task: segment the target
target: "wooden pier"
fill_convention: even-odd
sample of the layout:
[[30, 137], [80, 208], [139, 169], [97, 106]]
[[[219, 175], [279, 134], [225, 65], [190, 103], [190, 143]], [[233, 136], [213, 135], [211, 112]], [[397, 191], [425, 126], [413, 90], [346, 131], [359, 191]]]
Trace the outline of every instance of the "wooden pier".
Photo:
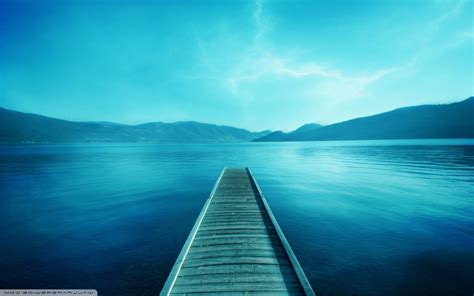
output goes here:
[[163, 288], [161, 295], [315, 295], [305, 275], [270, 209], [268, 204], [249, 169], [235, 169], [225, 168], [218, 179], [195, 224]]

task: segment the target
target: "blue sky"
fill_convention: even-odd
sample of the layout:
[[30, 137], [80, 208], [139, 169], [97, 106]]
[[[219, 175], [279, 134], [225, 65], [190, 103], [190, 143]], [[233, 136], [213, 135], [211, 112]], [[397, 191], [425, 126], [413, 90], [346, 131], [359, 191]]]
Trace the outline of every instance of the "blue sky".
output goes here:
[[89, 121], [104, 120], [134, 124], [152, 121], [170, 122], [188, 120], [230, 125], [256, 130], [290, 130], [309, 122], [328, 124], [409, 105], [453, 102], [473, 95], [473, 35], [473, 2], [468, 0], [452, 1], [196, 1], [189, 2], [137, 1], [60, 1], [0, 0], [0, 106], [17, 110], [73, 120]]

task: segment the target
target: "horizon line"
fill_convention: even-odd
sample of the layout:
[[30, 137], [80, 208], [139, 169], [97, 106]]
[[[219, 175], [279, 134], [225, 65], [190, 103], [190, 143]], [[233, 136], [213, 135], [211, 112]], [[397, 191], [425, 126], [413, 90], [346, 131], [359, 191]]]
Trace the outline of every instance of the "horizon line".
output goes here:
[[268, 131], [275, 132], [279, 131], [286, 132], [297, 130], [296, 129], [308, 124], [317, 124], [323, 126], [328, 126], [360, 118], [368, 117], [389, 112], [404, 108], [424, 106], [444, 105], [448, 105], [458, 103], [474, 98], [474, 94], [464, 99], [443, 103], [435, 103], [416, 105], [403, 106], [377, 113], [371, 114], [355, 117], [332, 123], [326, 124], [315, 122], [307, 122], [300, 125], [297, 128], [288, 130], [282, 129], [263, 129], [256, 131], [236, 126], [225, 124], [214, 123], [198, 121], [194, 120], [180, 120], [171, 122], [159, 121], [150, 121], [139, 123], [122, 123], [114, 121], [104, 120], [91, 120], [93, 121], [74, 120], [66, 119], [37, 113], [15, 110], [7, 108], [0, 106], [0, 109], [9, 110], [7, 111], [15, 112], [32, 115], [44, 117], [52, 119], [65, 121], [79, 123], [107, 123], [119, 125], [130, 126], [137, 126], [156, 123], [165, 124], [190, 123], [196, 123], [209, 125], [213, 125], [223, 127], [228, 127], [246, 130], [250, 132], [263, 132]]

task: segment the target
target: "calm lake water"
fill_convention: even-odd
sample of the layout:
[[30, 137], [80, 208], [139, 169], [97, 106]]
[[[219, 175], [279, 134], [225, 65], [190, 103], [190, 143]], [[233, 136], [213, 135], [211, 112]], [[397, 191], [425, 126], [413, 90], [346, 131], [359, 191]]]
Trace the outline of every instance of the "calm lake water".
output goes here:
[[472, 295], [474, 291], [474, 140], [417, 140], [411, 141], [391, 141], [207, 144], [119, 144], [0, 146], [0, 288], [96, 288], [100, 295], [155, 295], [161, 288], [191, 228], [223, 167], [242, 166], [250, 167], [266, 196], [285, 234], [318, 295]]

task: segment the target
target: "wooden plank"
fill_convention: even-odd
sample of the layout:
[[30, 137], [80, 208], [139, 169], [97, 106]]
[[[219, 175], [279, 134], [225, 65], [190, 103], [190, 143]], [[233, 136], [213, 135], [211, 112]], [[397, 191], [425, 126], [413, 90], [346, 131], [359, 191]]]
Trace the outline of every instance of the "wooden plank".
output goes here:
[[[233, 283], [266, 283], [270, 284], [275, 283], [281, 283], [281, 274], [261, 274], [257, 279], [254, 275], [246, 273], [240, 274], [231, 274], [221, 275], [217, 277], [213, 275], [189, 276], [179, 277], [179, 284], [200, 284]], [[291, 282], [286, 282], [297, 285], [299, 283], [295, 281]]]
[[244, 273], [247, 274], [267, 274], [271, 273], [273, 274], [290, 275], [294, 274], [294, 269], [290, 266], [268, 265], [251, 264], [245, 265], [241, 265], [230, 264], [226, 265], [213, 266], [191, 267], [182, 267], [180, 275], [184, 276], [201, 275], [222, 275], [235, 274], [235, 275]]
[[258, 225], [251, 223], [241, 223], [237, 224], [228, 224], [227, 227], [220, 225], [210, 224], [212, 225], [202, 224], [200, 233], [206, 231], [206, 232], [227, 230], [226, 231], [232, 230], [239, 231], [244, 231], [248, 230], [251, 231], [256, 230], [260, 230], [266, 232], [274, 231], [274, 228], [270, 227], [270, 226], [263, 223], [257, 224]]
[[237, 244], [241, 245], [245, 245], [251, 243], [255, 243], [266, 244], [272, 246], [274, 245], [274, 241], [269, 236], [265, 235], [260, 235], [256, 234], [254, 235], [250, 235], [228, 236], [223, 236], [212, 238], [201, 238], [197, 237], [195, 240], [195, 245], [198, 246], [222, 245], [227, 245], [232, 244], [237, 245]]
[[237, 283], [218, 283], [196, 284], [184, 284], [179, 282], [175, 285], [174, 290], [177, 293], [184, 293], [201, 292], [203, 288], [210, 292], [216, 292], [239, 291], [251, 291], [255, 292], [260, 291], [277, 291], [281, 292], [288, 291], [297, 291], [302, 289], [300, 283], [271, 282]]
[[187, 259], [186, 262], [186, 267], [212, 266], [219, 265], [233, 264], [237, 265], [252, 264], [257, 264], [262, 265], [266, 264], [273, 265], [286, 265], [291, 266], [291, 263], [287, 260], [280, 260], [280, 258], [270, 257], [244, 257], [240, 256], [238, 257], [221, 257], [215, 258], [197, 259], [193, 260]]
[[[274, 291], [269, 292], [265, 291], [251, 292], [252, 291], [244, 293], [247, 296], [280, 296], [297, 295], [301, 295], [301, 293], [297, 292], [286, 291], [282, 292]], [[224, 292], [207, 292], [204, 294], [200, 292], [195, 292], [197, 293], [173, 293], [173, 295], [188, 296], [200, 296], [204, 295], [209, 296], [222, 296]], [[240, 291], [238, 292], [226, 291], [224, 295], [227, 296], [241, 296], [244, 294]]]
[[268, 237], [271, 239], [277, 239], [278, 237], [276, 232], [272, 233], [268, 233], [266, 230], [262, 231], [254, 230], [250, 231], [246, 230], [233, 230], [235, 231], [223, 229], [218, 231], [205, 231], [201, 232], [197, 235], [195, 239], [200, 241], [212, 239], [229, 239], [236, 238], [240, 239], [255, 238], [264, 238]]
[[235, 295], [315, 295], [312, 290], [291, 249], [276, 221], [259, 187], [248, 169], [229, 169], [225, 168], [222, 172], [195, 224], [160, 295], [216, 295], [220, 294]]
[[254, 244], [248, 243], [246, 244], [229, 244], [217, 246], [195, 246], [189, 254], [197, 252], [204, 252], [213, 251], [217, 252], [227, 250], [256, 250], [264, 252], [270, 250], [277, 252], [285, 252], [283, 247], [277, 245], [256, 243]]
[[188, 253], [187, 259], [190, 260], [190, 259], [209, 258], [226, 257], [249, 256], [254, 257], [259, 256], [284, 258], [285, 254], [282, 250], [275, 251], [275, 250], [270, 248], [266, 249], [228, 249], [218, 250], [214, 249], [209, 249], [205, 251], [196, 251], [194, 250]]
[[246, 218], [253, 218], [257, 217], [258, 218], [262, 218], [262, 217], [261, 213], [257, 213], [251, 212], [253, 213], [244, 212], [240, 212], [238, 213], [234, 212], [228, 211], [224, 213], [219, 213], [213, 212], [215, 213], [209, 213], [206, 215], [208, 219], [211, 218], [237, 218], [243, 220], [241, 221], [245, 221]]
[[249, 242], [245, 242], [233, 240], [226, 240], [222, 238], [218, 239], [207, 239], [202, 241], [196, 242], [196, 247], [203, 248], [211, 248], [213, 247], [217, 249], [226, 248], [238, 248], [247, 249], [253, 246], [257, 246], [261, 248], [271, 248], [276, 246], [272, 243], [270, 239], [263, 240], [259, 238], [255, 238], [249, 239], [248, 238]]
[[225, 220], [217, 220], [207, 221], [201, 225], [203, 231], [205, 229], [209, 229], [212, 227], [223, 227], [227, 226], [234, 227], [259, 226], [266, 227], [267, 224], [261, 219], [255, 219], [255, 221], [243, 221], [239, 219], [237, 219], [233, 221]]

